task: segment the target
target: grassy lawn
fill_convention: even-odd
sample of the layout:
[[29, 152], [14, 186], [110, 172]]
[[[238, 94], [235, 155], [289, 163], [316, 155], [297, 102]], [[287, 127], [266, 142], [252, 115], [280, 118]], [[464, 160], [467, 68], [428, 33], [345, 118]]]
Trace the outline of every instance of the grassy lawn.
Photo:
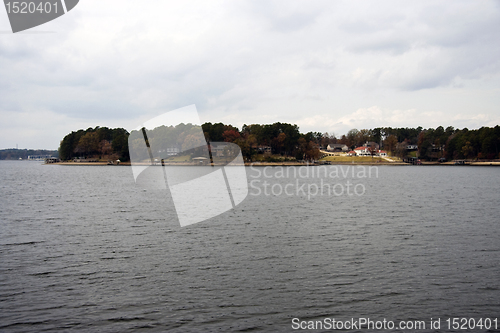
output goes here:
[[370, 163], [379, 161], [383, 162], [387, 161], [379, 157], [361, 156], [328, 156], [321, 159], [322, 161], [343, 162], [365, 163]]

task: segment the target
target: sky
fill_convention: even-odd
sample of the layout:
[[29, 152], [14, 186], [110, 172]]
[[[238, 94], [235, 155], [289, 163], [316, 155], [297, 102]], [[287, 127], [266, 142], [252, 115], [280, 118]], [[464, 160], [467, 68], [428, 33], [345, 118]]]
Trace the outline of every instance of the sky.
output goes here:
[[20, 33], [13, 34], [5, 10], [0, 7], [0, 148], [57, 149], [62, 138], [69, 132], [96, 126], [123, 127], [130, 131], [149, 119], [175, 109], [195, 104], [202, 122], [221, 122], [240, 127], [244, 124], [284, 122], [297, 124], [302, 132], [327, 132], [339, 137], [353, 128], [450, 126], [471, 129], [500, 124], [500, 1], [393, 1], [251, 0], [211, 1], [125, 0], [82, 0], [73, 10], [53, 21]]

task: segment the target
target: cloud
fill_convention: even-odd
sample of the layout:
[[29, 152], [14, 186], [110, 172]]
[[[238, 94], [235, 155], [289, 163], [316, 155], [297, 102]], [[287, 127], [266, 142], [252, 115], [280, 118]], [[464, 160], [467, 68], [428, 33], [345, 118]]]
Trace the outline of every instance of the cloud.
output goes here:
[[265, 0], [258, 0], [245, 2], [241, 5], [240, 9], [244, 15], [250, 13], [252, 17], [252, 20], [256, 20], [261, 23], [264, 29], [281, 33], [285, 33], [296, 32], [315, 24], [318, 18], [323, 14], [325, 9], [331, 5], [326, 1], [322, 1], [318, 0], [309, 2], [295, 1]]
[[367, 129], [379, 127], [404, 127], [411, 126], [418, 127], [414, 125], [420, 114], [415, 109], [401, 110], [392, 110], [382, 109], [376, 106], [366, 108], [361, 108], [349, 114], [337, 118], [327, 115], [315, 115], [311, 117], [307, 117], [300, 120], [302, 127], [311, 128], [317, 128], [323, 131], [333, 132], [339, 135], [347, 133], [351, 129], [355, 128], [360, 129]]
[[[88, 122], [96, 125], [123, 124], [195, 103], [205, 121], [234, 121], [236, 125], [276, 121], [297, 122], [303, 129], [320, 130], [330, 124], [338, 132], [358, 124], [367, 105], [376, 105], [381, 111], [371, 109], [368, 113], [378, 115], [378, 119], [365, 119], [360, 125], [398, 123], [396, 110], [416, 110], [414, 116], [407, 118], [408, 126], [418, 126], [422, 113], [435, 114], [428, 119], [449, 119], [458, 113], [471, 120], [465, 126], [472, 127], [477, 121], [471, 118], [479, 112], [491, 120], [498, 116], [498, 98], [486, 93], [500, 88], [500, 46], [497, 42], [497, 33], [500, 29], [500, 10], [495, 2], [456, 1], [452, 3], [437, 1], [402, 4], [394, 1], [369, 2], [293, 1], [197, 1], [176, 2], [152, 0], [146, 3], [129, 0], [109, 1], [86, 0], [68, 14], [36, 29], [57, 32], [52, 34], [0, 35], [0, 116], [5, 120], [4, 114], [44, 114], [49, 111], [55, 116], [38, 119], [49, 129], [52, 119], [63, 119], [56, 135], [62, 136]], [[447, 96], [461, 91], [460, 106]], [[8, 27], [8, 23], [0, 15], [0, 27]]]
[[350, 129], [371, 129], [379, 127], [412, 127], [435, 128], [439, 126], [461, 128], [467, 127], [474, 128], [485, 126], [494, 126], [499, 124], [500, 117], [494, 117], [483, 113], [472, 116], [468, 114], [458, 114], [451, 116], [443, 112], [421, 112], [415, 109], [397, 110], [383, 109], [377, 106], [372, 106], [367, 108], [361, 108], [349, 114], [337, 118], [327, 114], [317, 115], [302, 118], [298, 121], [304, 131], [316, 131], [334, 133], [339, 137], [343, 134], [347, 133]]

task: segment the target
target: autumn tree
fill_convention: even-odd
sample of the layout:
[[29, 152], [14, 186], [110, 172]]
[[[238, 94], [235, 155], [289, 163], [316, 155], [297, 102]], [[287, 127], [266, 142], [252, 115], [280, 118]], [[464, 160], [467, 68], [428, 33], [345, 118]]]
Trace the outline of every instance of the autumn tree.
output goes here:
[[396, 136], [394, 135], [389, 135], [383, 142], [385, 150], [386, 149], [392, 154], [394, 153], [396, 146], [398, 142]]
[[250, 144], [242, 138], [238, 138], [233, 142], [238, 145], [241, 150], [242, 156], [243, 156], [245, 160], [250, 161], [251, 159], [252, 154], [252, 150]]
[[346, 145], [350, 148], [352, 148], [350, 143], [346, 135], [342, 135], [340, 139], [336, 142], [340, 144], [344, 144]]
[[231, 129], [227, 130], [225, 130], [222, 134], [222, 136], [225, 142], [233, 142], [237, 139], [240, 138], [240, 134], [237, 130]]
[[86, 134], [81, 137], [77, 145], [76, 150], [76, 151], [81, 153], [85, 155], [91, 155], [97, 153], [99, 148], [98, 135], [94, 132], [87, 132]]
[[286, 134], [284, 133], [280, 133], [276, 138], [275, 143], [279, 154], [283, 154], [282, 153], [284, 146], [286, 138]]
[[112, 146], [110, 141], [106, 140], [102, 140], [99, 144], [99, 151], [103, 156], [107, 156], [111, 155], [113, 151]]
[[369, 146], [368, 145], [368, 150], [370, 154], [372, 157], [373, 159], [373, 156], [377, 153], [376, 144], [377, 143], [371, 142]]
[[249, 134], [246, 141], [250, 147], [251, 148], [255, 148], [257, 145], [257, 139], [255, 135], [253, 134]]
[[357, 146], [361, 146], [365, 144], [366, 142], [371, 141], [371, 131], [367, 129], [361, 129], [357, 134], [355, 139], [356, 145]]
[[396, 156], [403, 158], [407, 157], [407, 147], [408, 143], [406, 140], [402, 142], [396, 144]]
[[463, 146], [461, 151], [463, 155], [466, 159], [469, 158], [473, 150], [473, 149], [470, 142], [468, 140], [464, 146]]
[[311, 141], [310, 140], [307, 144], [305, 152], [305, 156], [306, 160], [310, 160], [313, 161], [319, 159], [320, 153], [320, 151], [317, 144], [315, 142]]

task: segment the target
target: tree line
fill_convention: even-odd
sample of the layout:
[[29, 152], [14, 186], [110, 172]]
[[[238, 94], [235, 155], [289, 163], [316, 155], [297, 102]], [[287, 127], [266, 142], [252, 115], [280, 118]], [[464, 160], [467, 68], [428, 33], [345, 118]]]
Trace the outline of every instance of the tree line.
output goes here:
[[322, 134], [310, 132], [305, 134], [300, 133], [298, 125], [277, 122], [273, 124], [259, 125], [261, 124], [243, 125], [241, 132], [238, 128], [231, 125], [226, 125], [222, 123], [217, 123], [213, 124], [209, 122], [201, 125], [207, 142], [218, 142], [222, 141], [236, 143], [241, 149], [243, 157], [247, 160], [254, 160], [255, 156], [259, 154], [267, 154], [266, 159], [270, 161], [276, 159], [276, 155], [297, 160], [316, 160], [321, 156], [319, 142]]
[[490, 160], [500, 158], [500, 125], [492, 128], [488, 127], [484, 127], [475, 130], [461, 129], [456, 129], [450, 126], [446, 128], [441, 127], [424, 129], [420, 127], [416, 128], [377, 128], [372, 131], [374, 134], [373, 139], [380, 139], [385, 149], [394, 155], [402, 157], [406, 157], [408, 153], [407, 146], [412, 145], [417, 146], [418, 158], [429, 160], [435, 160], [441, 158], [445, 158], [449, 160], [458, 159], [488, 159]]
[[466, 129], [456, 129], [450, 126], [425, 129], [421, 127], [411, 128], [402, 128], [382, 127], [371, 129], [352, 129], [346, 134], [338, 138], [333, 134], [316, 132], [300, 133], [298, 126], [284, 123], [276, 123], [268, 125], [243, 125], [242, 130], [230, 125], [206, 123], [202, 126], [208, 141], [226, 141], [238, 144], [242, 150], [244, 156], [251, 159], [254, 154], [259, 153], [259, 147], [270, 146], [272, 154], [293, 157], [298, 160], [305, 159], [317, 159], [320, 155], [319, 149], [326, 149], [329, 144], [345, 144], [350, 150], [373, 141], [393, 156], [407, 157], [410, 150], [408, 146], [416, 147], [419, 159], [436, 160], [440, 158], [453, 159], [500, 159], [500, 125], [472, 130]]
[[12, 148], [10, 149], [4, 149], [0, 150], [0, 160], [12, 160], [27, 159], [29, 155], [48, 156], [58, 157], [58, 151], [52, 150], [44, 150], [38, 149], [40, 150], [28, 149], [16, 149]]
[[[374, 142], [393, 156], [407, 157], [409, 153], [408, 146], [417, 147], [418, 158], [432, 160], [441, 158], [454, 159], [500, 159], [500, 126], [479, 128], [475, 130], [461, 129], [439, 127], [425, 129], [421, 127], [413, 128], [402, 128], [382, 127], [371, 129], [352, 129], [338, 138], [334, 134], [315, 132], [301, 133], [297, 125], [285, 123], [243, 125], [242, 129], [227, 124], [207, 122], [201, 126], [206, 142], [230, 142], [238, 144], [246, 161], [255, 160], [258, 155], [264, 155], [267, 160], [281, 158], [299, 160], [317, 160], [321, 155], [320, 149], [325, 149], [330, 144], [345, 144], [350, 150], [369, 142]], [[116, 157], [123, 161], [129, 161], [128, 139], [129, 133], [123, 128], [110, 129], [105, 127], [97, 127], [70, 133], [61, 142], [59, 153], [61, 159], [66, 160], [81, 156]], [[193, 126], [181, 124], [170, 131], [163, 132], [188, 142]]]

